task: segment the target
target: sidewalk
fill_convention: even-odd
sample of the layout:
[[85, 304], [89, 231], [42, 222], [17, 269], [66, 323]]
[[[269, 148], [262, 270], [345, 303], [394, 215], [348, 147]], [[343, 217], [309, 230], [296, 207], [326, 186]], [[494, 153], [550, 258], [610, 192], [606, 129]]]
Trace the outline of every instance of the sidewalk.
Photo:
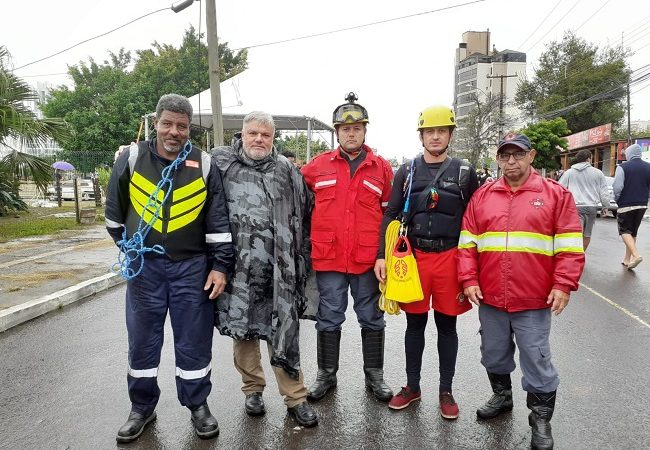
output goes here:
[[123, 281], [121, 276], [110, 273], [110, 268], [117, 259], [118, 251], [103, 224], [81, 231], [67, 230], [54, 235], [25, 238], [0, 244], [0, 332], [51, 311], [109, 288]]

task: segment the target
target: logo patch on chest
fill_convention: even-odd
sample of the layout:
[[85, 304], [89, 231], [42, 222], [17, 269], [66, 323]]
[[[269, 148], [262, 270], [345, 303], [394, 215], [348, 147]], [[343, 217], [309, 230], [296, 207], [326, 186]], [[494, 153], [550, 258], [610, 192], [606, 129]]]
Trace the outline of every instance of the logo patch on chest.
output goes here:
[[185, 163], [186, 166], [189, 167], [195, 168], [199, 168], [199, 163], [198, 161], [190, 160], [186, 160]]
[[530, 201], [529, 203], [534, 207], [537, 209], [542, 208], [540, 207], [544, 206], [544, 201], [541, 199], [537, 198], [535, 199]]

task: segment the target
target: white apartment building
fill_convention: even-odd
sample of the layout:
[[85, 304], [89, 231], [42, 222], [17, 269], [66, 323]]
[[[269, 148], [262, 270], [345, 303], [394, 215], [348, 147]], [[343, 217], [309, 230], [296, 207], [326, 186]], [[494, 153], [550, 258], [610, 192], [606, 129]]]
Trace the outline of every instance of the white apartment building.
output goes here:
[[468, 115], [473, 106], [473, 100], [476, 95], [480, 98], [490, 94], [498, 98], [503, 93], [504, 115], [512, 120], [511, 127], [518, 128], [524, 125], [524, 118], [521, 112], [514, 104], [514, 99], [519, 81], [525, 77], [526, 71], [526, 53], [510, 50], [496, 51], [493, 47], [490, 51], [490, 30], [481, 32], [469, 31], [463, 33], [461, 42], [456, 50], [455, 65], [455, 78], [454, 109], [457, 120], [461, 120]]

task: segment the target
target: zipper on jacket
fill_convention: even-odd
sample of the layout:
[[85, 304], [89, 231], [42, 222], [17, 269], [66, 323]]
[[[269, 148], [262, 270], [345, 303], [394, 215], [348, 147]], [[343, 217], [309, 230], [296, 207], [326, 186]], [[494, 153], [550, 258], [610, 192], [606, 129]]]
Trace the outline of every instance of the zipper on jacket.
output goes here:
[[507, 218], [506, 229], [505, 256], [508, 270], [503, 270], [504, 296], [504, 308], [508, 311], [508, 273], [510, 273], [510, 269], [512, 264], [510, 253], [508, 250], [509, 242], [509, 234], [511, 226], [511, 222], [512, 206], [515, 193], [511, 192], [508, 192], [509, 198], [509, 203], [508, 214]]

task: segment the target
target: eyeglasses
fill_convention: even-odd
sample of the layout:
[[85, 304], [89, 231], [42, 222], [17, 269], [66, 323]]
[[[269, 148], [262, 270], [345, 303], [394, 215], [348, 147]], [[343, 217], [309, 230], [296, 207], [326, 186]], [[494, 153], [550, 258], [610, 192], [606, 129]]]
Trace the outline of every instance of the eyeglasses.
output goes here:
[[338, 107], [336, 111], [334, 112], [333, 121], [336, 124], [349, 123], [354, 123], [359, 122], [368, 121], [368, 116], [367, 112], [364, 108], [359, 105], [355, 104], [346, 104]]
[[439, 195], [437, 191], [433, 186], [430, 190], [430, 195], [428, 199], [427, 206], [427, 210], [431, 210], [435, 209], [438, 203], [439, 199]]
[[528, 151], [524, 150], [519, 150], [512, 153], [497, 153], [496, 157], [497, 157], [498, 160], [505, 162], [509, 161], [511, 156], [513, 156], [515, 160], [520, 160], [524, 158], [528, 153]]

